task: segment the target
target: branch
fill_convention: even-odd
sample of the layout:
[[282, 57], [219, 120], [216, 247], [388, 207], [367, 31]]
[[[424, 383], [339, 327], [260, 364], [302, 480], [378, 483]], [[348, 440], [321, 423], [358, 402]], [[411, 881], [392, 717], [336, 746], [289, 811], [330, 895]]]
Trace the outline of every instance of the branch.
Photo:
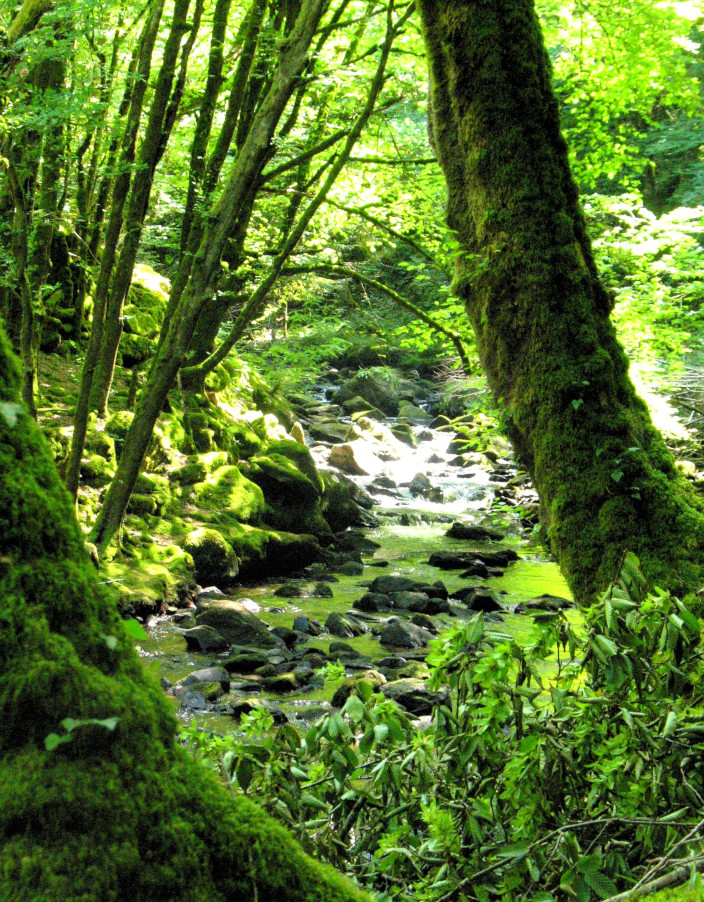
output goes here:
[[427, 165], [439, 162], [436, 157], [418, 158], [392, 158], [369, 156], [360, 157], [350, 156], [350, 162], [352, 162], [375, 165], [388, 165], [392, 166], [401, 165]]
[[430, 327], [439, 332], [451, 340], [461, 361], [464, 372], [469, 375], [473, 370], [462, 338], [458, 333], [434, 319], [421, 309], [386, 285], [347, 267], [321, 264], [309, 266], [291, 266], [283, 269], [283, 274], [288, 275], [307, 273], [313, 273], [354, 279], [360, 283], [384, 294], [398, 305], [412, 313], [420, 320]]

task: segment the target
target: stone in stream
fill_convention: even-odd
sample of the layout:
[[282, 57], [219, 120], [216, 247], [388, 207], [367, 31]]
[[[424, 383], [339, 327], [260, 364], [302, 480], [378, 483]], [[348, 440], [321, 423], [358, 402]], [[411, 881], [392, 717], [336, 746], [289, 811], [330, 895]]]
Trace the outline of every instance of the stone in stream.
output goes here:
[[384, 594], [368, 592], [361, 598], [353, 602], [353, 608], [364, 613], [376, 613], [382, 611], [388, 610], [390, 606], [390, 597]]
[[321, 421], [321, 418], [316, 417], [315, 421], [311, 420], [308, 425], [308, 431], [312, 438], [318, 441], [322, 441], [334, 445], [339, 445], [344, 443], [348, 440], [350, 430], [349, 426], [337, 422], [331, 419], [328, 421]]
[[411, 495], [416, 496], [427, 496], [430, 492], [432, 488], [431, 482], [425, 474], [421, 473], [417, 473], [410, 482], [408, 486]]
[[574, 607], [574, 602], [564, 598], [548, 594], [544, 594], [528, 601], [519, 603], [515, 609], [515, 613], [528, 613], [532, 611], [554, 612]]
[[375, 692], [386, 683], [386, 677], [378, 671], [369, 669], [365, 671], [345, 680], [338, 688], [333, 695], [331, 702], [332, 707], [337, 708], [342, 707], [353, 692], [358, 692], [358, 689], [363, 686], [369, 691]]
[[480, 563], [488, 567], [504, 568], [514, 561], [519, 560], [518, 554], [511, 549], [503, 549], [495, 552], [482, 552], [478, 551], [464, 552], [437, 552], [432, 554], [428, 563], [433, 566], [446, 570], [469, 569]]
[[192, 672], [176, 685], [196, 688], [197, 684], [218, 683], [223, 693], [229, 692], [230, 688], [230, 676], [227, 670], [221, 666], [213, 666]]
[[505, 534], [494, 528], [458, 522], [454, 522], [445, 535], [451, 538], [481, 542], [484, 541], [499, 541], [505, 538]]
[[337, 636], [344, 639], [356, 637], [368, 632], [368, 627], [353, 615], [333, 612], [328, 617], [325, 623], [325, 629], [333, 635]]
[[341, 552], [372, 552], [381, 547], [380, 544], [370, 539], [359, 529], [350, 529], [342, 533], [336, 533], [334, 537], [336, 549]]
[[293, 629], [298, 632], [315, 637], [319, 636], [322, 630], [322, 626], [318, 620], [309, 618], [304, 615], [298, 615], [293, 622]]
[[271, 632], [283, 641], [287, 648], [291, 648], [300, 640], [297, 632], [284, 626], [280, 626], [272, 628]]
[[380, 576], [375, 578], [369, 586], [369, 592], [376, 594], [388, 595], [394, 592], [407, 591], [412, 591], [418, 584], [413, 580], [406, 577], [392, 576]]
[[457, 598], [465, 604], [470, 611], [487, 613], [500, 612], [504, 609], [493, 591], [489, 588], [485, 586], [474, 586], [461, 589], [454, 593], [452, 597]]
[[409, 422], [418, 425], [428, 425], [433, 419], [431, 415], [421, 408], [408, 401], [399, 401], [399, 417], [406, 419]]
[[303, 590], [299, 585], [291, 584], [286, 584], [279, 587], [273, 593], [276, 597], [287, 598], [298, 598], [303, 596]]
[[364, 567], [363, 563], [356, 561], [348, 561], [336, 568], [336, 571], [342, 575], [355, 576], [363, 575]]
[[232, 657], [224, 661], [222, 665], [228, 672], [246, 675], [253, 673], [260, 667], [264, 666], [268, 663], [268, 659], [264, 653], [253, 650], [248, 650], [239, 652]]
[[438, 631], [437, 627], [429, 615], [420, 612], [412, 614], [411, 623], [422, 628], [426, 629], [434, 635], [437, 635]]
[[355, 442], [354, 444], [348, 443], [335, 445], [331, 450], [328, 459], [329, 464], [347, 474], [362, 476], [369, 475], [369, 470], [365, 468], [359, 460], [361, 443]]
[[432, 598], [448, 599], [449, 595], [448, 589], [442, 581], [439, 580], [434, 583], [429, 585], [423, 585], [418, 588], [418, 591], [423, 593]]
[[184, 631], [183, 635], [189, 650], [193, 650], [205, 652], [218, 652], [227, 650], [228, 644], [220, 633], [215, 629], [206, 625], [200, 625]]
[[249, 714], [257, 710], [264, 710], [272, 716], [276, 725], [280, 725], [288, 723], [288, 719], [279, 705], [266, 699], [257, 698], [255, 699], [237, 699], [218, 709], [218, 713], [227, 714], [238, 720], [245, 714]]
[[446, 689], [439, 692], [430, 692], [425, 681], [411, 678], [398, 680], [387, 683], [380, 688], [386, 698], [390, 698], [410, 713], [418, 716], [431, 714], [435, 706], [448, 703], [449, 694]]
[[412, 649], [425, 647], [433, 637], [432, 633], [425, 629], [414, 624], [402, 621], [397, 618], [390, 618], [386, 626], [380, 633], [380, 643], [387, 648], [405, 648]]
[[197, 597], [200, 599], [210, 599], [219, 598], [223, 599], [227, 597], [224, 592], [216, 586], [210, 586], [197, 589]]
[[269, 648], [280, 644], [281, 640], [270, 632], [266, 624], [258, 618], [243, 605], [236, 603], [231, 603], [226, 607], [210, 608], [196, 618], [198, 626], [203, 625], [214, 627], [230, 645], [242, 645], [263, 648]]

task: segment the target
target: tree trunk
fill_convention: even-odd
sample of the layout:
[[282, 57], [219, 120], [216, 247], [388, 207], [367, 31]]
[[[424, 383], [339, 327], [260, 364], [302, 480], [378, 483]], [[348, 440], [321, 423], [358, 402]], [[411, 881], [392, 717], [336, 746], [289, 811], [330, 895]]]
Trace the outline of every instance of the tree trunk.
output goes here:
[[68, 494], [60, 482], [47, 443], [19, 403], [20, 371], [0, 326], [0, 596], [4, 600], [0, 628], [0, 898], [18, 901], [65, 899], [168, 900], [172, 902], [365, 902], [369, 898], [330, 868], [308, 858], [284, 828], [258, 810], [249, 800], [234, 795], [175, 741], [176, 723], [162, 690], [141, 663], [113, 602], [90, 563]]
[[130, 102], [113, 191], [111, 208], [99, 274], [95, 290], [92, 327], [82, 369], [81, 380], [74, 418], [72, 439], [66, 473], [66, 487], [75, 498], [78, 489], [80, 466], [87, 429], [90, 394], [101, 347], [106, 306], [119, 238], [122, 229], [123, 213], [129, 190], [140, 118], [151, 66], [151, 59], [159, 28], [165, 0], [153, 0], [149, 17], [140, 37], [138, 58], [134, 82], [130, 94]]
[[609, 317], [611, 303], [597, 273], [560, 126], [547, 55], [532, 0], [419, 0], [430, 70], [431, 132], [448, 185], [448, 223], [457, 233], [464, 251], [457, 263], [455, 289], [465, 301], [489, 384], [505, 415], [506, 430], [541, 499], [541, 519], [551, 546], [577, 599], [587, 600], [614, 576], [625, 549], [635, 551], [650, 582], [680, 591], [698, 586], [703, 564], [704, 520], [701, 504], [675, 466], [628, 376], [628, 362]]
[[183, 290], [155, 355], [146, 386], [140, 397], [135, 416], [129, 431], [115, 476], [109, 488], [92, 533], [92, 538], [100, 549], [105, 548], [119, 527], [139, 472], [154, 425], [186, 355], [200, 313], [211, 294], [220, 272], [220, 260], [250, 185], [257, 181], [268, 157], [270, 144], [281, 116], [304, 68], [309, 48], [325, 6], [325, 0], [307, 0], [303, 5], [296, 26], [281, 46], [279, 64], [268, 93], [256, 114], [247, 138], [237, 158], [226, 186], [213, 211], [197, 252], [191, 261], [184, 256], [180, 264], [191, 276], [183, 281]]
[[[176, 0], [168, 36], [164, 46], [162, 60], [136, 165], [123, 225], [124, 237], [119, 259], [112, 280], [106, 306], [101, 348], [90, 396], [90, 407], [98, 411], [98, 416], [104, 418], [107, 414], [107, 406], [123, 325], [124, 302], [130, 286], [150, 199], [154, 176], [173, 121], [167, 122], [167, 115], [179, 53], [184, 33], [188, 28], [186, 21], [191, 0]], [[190, 41], [182, 53], [186, 54], [192, 45]]]

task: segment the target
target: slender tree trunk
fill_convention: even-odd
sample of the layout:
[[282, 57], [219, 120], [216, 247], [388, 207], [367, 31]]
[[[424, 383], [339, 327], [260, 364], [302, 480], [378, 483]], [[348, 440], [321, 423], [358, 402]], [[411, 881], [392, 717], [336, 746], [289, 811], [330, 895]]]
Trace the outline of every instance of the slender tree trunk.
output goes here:
[[532, 0], [418, 0], [430, 69], [431, 131], [448, 185], [448, 223], [456, 232], [465, 252], [458, 257], [455, 285], [475, 330], [480, 356], [493, 392], [504, 413], [508, 435], [533, 480], [541, 499], [541, 520], [552, 548], [578, 600], [587, 600], [614, 576], [625, 548], [638, 554], [646, 577], [658, 585], [679, 590], [698, 586], [704, 560], [704, 516], [690, 486], [679, 473], [627, 375], [628, 363], [609, 318], [611, 302], [598, 276], [561, 132], [549, 64]]
[[140, 118], [151, 67], [151, 59], [163, 11], [165, 0], [154, 0], [149, 17], [140, 37], [138, 61], [130, 97], [130, 105], [122, 141], [122, 148], [113, 187], [112, 203], [99, 274], [95, 290], [92, 328], [85, 356], [74, 417], [73, 432], [66, 473], [66, 487], [75, 498], [78, 488], [80, 466], [87, 428], [90, 394], [101, 347], [106, 306], [122, 225], [124, 206], [128, 196]]
[[139, 473], [154, 425], [187, 352], [196, 323], [219, 275], [221, 258], [229, 235], [251, 184], [257, 181], [268, 156], [270, 144], [280, 119], [306, 63], [309, 48], [327, 0], [306, 0], [292, 32], [281, 45], [278, 67], [267, 95], [256, 114], [247, 138], [237, 158], [226, 186], [213, 212], [189, 271], [191, 276], [170, 321], [167, 332], [156, 353], [146, 386], [141, 395], [132, 425], [128, 433], [118, 467], [92, 533], [93, 539], [101, 550], [105, 548], [119, 527], [131, 493]]
[[236, 797], [176, 741], [177, 724], [161, 689], [141, 663], [114, 603], [88, 558], [68, 493], [60, 483], [49, 448], [37, 427], [19, 405], [20, 371], [0, 326], [0, 596], [3, 600], [0, 642], [0, 897], [9, 900], [148, 900], [234, 902], [369, 902], [368, 897], [335, 871], [308, 858], [286, 830], [243, 797]]
[[[123, 326], [124, 301], [130, 286], [150, 199], [154, 176], [176, 114], [169, 115], [169, 105], [179, 52], [184, 33], [188, 29], [187, 18], [191, 0], [176, 0], [170, 30], [164, 46], [161, 65], [149, 111], [148, 119], [138, 155], [123, 224], [124, 238], [107, 299], [101, 349], [91, 390], [90, 406], [98, 411], [99, 418], [107, 415], [107, 403]], [[194, 42], [190, 40], [182, 52], [187, 55]]]

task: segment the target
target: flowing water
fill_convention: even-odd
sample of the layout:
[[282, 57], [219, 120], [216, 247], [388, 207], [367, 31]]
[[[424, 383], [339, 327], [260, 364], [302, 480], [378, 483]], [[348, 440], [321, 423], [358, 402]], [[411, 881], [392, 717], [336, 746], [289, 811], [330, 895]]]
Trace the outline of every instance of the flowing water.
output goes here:
[[[364, 569], [362, 576], [335, 575], [331, 598], [283, 598], [273, 594], [286, 580], [273, 580], [228, 591], [228, 598], [252, 600], [260, 608], [259, 617], [271, 627], [292, 627], [294, 618], [301, 613], [324, 623], [330, 613], [351, 611], [353, 602], [365, 594], [367, 585], [378, 575], [398, 575], [429, 584], [441, 579], [450, 592], [479, 581], [501, 595], [502, 602], [511, 612], [517, 603], [544, 594], [572, 597], [556, 565], [536, 546], [529, 543], [518, 522], [518, 514], [505, 510], [489, 514], [496, 493], [506, 481], [506, 466], [494, 473], [477, 465], [465, 469], [447, 465], [453, 454], [447, 451], [451, 435], [424, 427], [413, 427], [420, 440], [416, 449], [398, 443], [394, 446], [397, 459], [380, 462], [375, 473], [354, 479], [374, 495], [379, 526], [365, 530], [365, 536], [379, 546], [363, 555]], [[176, 683], [193, 671], [215, 664], [229, 656], [187, 651], [180, 627], [167, 617], [154, 620], [139, 648], [146, 664], [171, 683]], [[459, 571], [441, 571], [427, 563], [431, 554], [438, 551], [494, 550], [500, 547], [513, 547], [522, 558], [508, 567], [502, 575], [483, 580], [462, 578]], [[320, 714], [323, 707], [329, 704], [330, 690], [306, 688], [275, 699], [292, 722], [303, 722]], [[450, 538], [445, 534], [451, 522], [458, 520], [500, 526], [507, 538], [499, 544], [474, 543]], [[371, 633], [344, 641], [363, 654], [377, 661], [388, 654]], [[220, 732], [233, 729], [233, 718], [217, 713], [218, 704], [194, 715], [205, 725]], [[531, 629], [531, 617], [507, 612], [501, 629], [516, 636]], [[413, 496], [408, 485], [419, 472], [430, 479], [429, 497]], [[317, 638], [311, 638], [306, 644], [326, 652], [331, 641], [340, 641], [324, 632]], [[261, 693], [232, 675], [233, 691], [251, 697]], [[311, 451], [321, 464], [329, 450], [314, 446]], [[193, 710], [182, 708], [176, 712], [186, 721], [194, 716]], [[452, 618], [443, 615], [433, 618], [439, 629]], [[460, 606], [453, 607], [457, 618], [471, 615]]]

